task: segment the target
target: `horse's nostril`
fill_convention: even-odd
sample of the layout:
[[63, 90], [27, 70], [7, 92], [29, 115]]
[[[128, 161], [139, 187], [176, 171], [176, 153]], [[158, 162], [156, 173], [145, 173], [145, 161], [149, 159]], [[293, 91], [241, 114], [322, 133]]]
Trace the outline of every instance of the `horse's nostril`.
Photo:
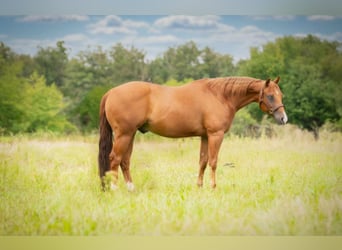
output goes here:
[[282, 124], [286, 124], [287, 122], [287, 117], [286, 116], [282, 116], [284, 117], [280, 117], [282, 118], [280, 119]]

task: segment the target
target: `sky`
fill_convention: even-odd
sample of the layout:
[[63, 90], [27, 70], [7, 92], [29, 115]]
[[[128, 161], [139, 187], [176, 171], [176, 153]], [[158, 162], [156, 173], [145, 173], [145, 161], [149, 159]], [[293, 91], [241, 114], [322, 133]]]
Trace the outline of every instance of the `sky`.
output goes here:
[[95, 50], [99, 45], [106, 51], [119, 42], [128, 48], [132, 46], [145, 52], [147, 61], [162, 55], [170, 47], [174, 47], [193, 40], [201, 49], [207, 46], [219, 53], [232, 55], [235, 61], [249, 58], [250, 47], [260, 47], [264, 44], [286, 35], [301, 37], [312, 34], [326, 40], [342, 42], [342, 16], [316, 15], [306, 16], [286, 15], [268, 16], [250, 15], [125, 15], [50, 15], [0, 15], [0, 40], [18, 53], [34, 55], [40, 47], [55, 46], [57, 41], [63, 40], [69, 56], [74, 58], [80, 51], [89, 50]]

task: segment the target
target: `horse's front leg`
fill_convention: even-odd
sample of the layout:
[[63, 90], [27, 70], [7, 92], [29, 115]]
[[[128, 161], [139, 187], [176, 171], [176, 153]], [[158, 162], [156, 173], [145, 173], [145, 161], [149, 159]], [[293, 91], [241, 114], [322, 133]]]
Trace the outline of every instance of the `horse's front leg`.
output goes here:
[[200, 155], [199, 166], [199, 172], [197, 184], [199, 188], [203, 186], [203, 180], [204, 174], [208, 161], [208, 140], [207, 136], [203, 136], [204, 137], [201, 137]]
[[224, 134], [224, 132], [223, 131], [219, 131], [217, 132], [208, 134], [208, 149], [209, 161], [209, 165], [211, 168], [211, 187], [214, 188], [216, 187], [216, 174], [217, 162], [219, 150], [223, 140]]

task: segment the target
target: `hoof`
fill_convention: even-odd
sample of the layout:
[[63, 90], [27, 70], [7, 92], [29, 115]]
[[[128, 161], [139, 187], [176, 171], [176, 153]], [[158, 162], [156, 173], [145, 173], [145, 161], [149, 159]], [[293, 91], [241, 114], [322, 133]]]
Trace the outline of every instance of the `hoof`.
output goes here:
[[135, 188], [134, 184], [132, 182], [128, 182], [127, 185], [127, 187], [128, 191], [133, 192]]

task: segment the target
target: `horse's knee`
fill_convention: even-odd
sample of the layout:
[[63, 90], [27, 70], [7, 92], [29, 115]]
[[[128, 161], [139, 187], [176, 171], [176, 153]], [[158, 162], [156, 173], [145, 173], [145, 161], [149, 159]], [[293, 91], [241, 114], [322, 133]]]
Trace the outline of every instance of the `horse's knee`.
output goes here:
[[210, 159], [209, 162], [209, 166], [213, 169], [211, 170], [216, 170], [217, 164], [217, 159]]
[[208, 162], [208, 157], [206, 156], [201, 156], [201, 157], [199, 162], [200, 166], [206, 166]]

